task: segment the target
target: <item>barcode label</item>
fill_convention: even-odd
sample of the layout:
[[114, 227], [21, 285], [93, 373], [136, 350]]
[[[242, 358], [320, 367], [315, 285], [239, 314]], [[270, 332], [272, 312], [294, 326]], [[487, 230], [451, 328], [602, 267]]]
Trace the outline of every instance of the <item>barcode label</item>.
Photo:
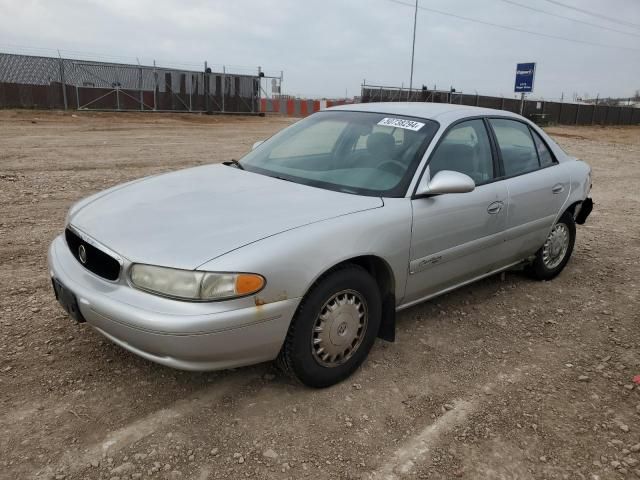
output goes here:
[[419, 130], [426, 124], [416, 121], [397, 118], [391, 118], [387, 117], [378, 122], [378, 125], [385, 126], [400, 128], [415, 131]]

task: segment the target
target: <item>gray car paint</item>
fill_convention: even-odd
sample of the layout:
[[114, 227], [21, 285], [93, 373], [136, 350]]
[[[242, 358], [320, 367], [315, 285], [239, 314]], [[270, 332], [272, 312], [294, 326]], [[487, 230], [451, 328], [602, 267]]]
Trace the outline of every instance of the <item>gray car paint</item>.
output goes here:
[[[84, 269], [69, 252], [63, 238], [56, 238], [49, 252], [50, 273], [76, 293], [81, 311], [93, 327], [120, 345], [145, 358], [177, 368], [203, 370], [232, 367], [272, 359], [277, 355], [298, 303], [316, 279], [340, 262], [362, 256], [376, 256], [392, 271], [397, 310], [505, 268], [520, 261], [539, 248], [555, 220], [569, 206], [588, 197], [591, 180], [589, 165], [568, 156], [537, 126], [510, 112], [442, 104], [408, 103], [374, 104], [339, 106], [333, 110], [370, 111], [432, 119], [441, 124], [403, 198], [362, 197], [295, 184], [224, 166], [207, 166], [146, 179], [93, 196], [74, 206], [69, 216], [71, 224], [124, 257], [123, 276], [112, 285]], [[559, 162], [556, 166], [478, 187], [473, 192], [412, 199], [418, 181], [429, 182], [427, 160], [446, 128], [459, 119], [481, 116], [500, 116], [525, 121], [543, 137]], [[194, 303], [177, 301], [142, 292], [129, 286], [126, 275], [132, 261], [213, 271], [243, 271], [260, 273], [267, 278], [266, 288], [254, 296], [222, 302]], [[504, 203], [498, 215], [487, 213], [487, 207], [495, 202]], [[550, 192], [557, 183], [566, 187], [559, 196]]]
[[98, 240], [104, 245], [134, 262], [188, 269], [193, 269], [209, 260], [234, 249], [284, 231], [330, 218], [382, 206], [381, 198], [354, 195], [310, 187], [220, 165], [206, 165], [152, 177], [102, 196], [74, 213], [70, 221], [74, 227]]

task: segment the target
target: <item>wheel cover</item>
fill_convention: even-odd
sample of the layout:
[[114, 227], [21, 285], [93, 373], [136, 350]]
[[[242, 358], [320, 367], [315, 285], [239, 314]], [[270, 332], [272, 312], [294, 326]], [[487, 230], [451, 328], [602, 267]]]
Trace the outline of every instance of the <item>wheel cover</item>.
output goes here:
[[358, 349], [361, 344], [366, 332], [368, 321], [368, 314], [367, 303], [359, 292], [352, 290], [343, 290], [331, 296], [322, 306], [314, 324], [311, 341], [312, 354], [315, 360], [324, 367], [336, 367], [348, 361]]
[[559, 266], [565, 257], [569, 247], [570, 239], [570, 235], [568, 227], [563, 223], [559, 223], [554, 226], [546, 240], [542, 252], [542, 259], [544, 265], [547, 269], [552, 270]]

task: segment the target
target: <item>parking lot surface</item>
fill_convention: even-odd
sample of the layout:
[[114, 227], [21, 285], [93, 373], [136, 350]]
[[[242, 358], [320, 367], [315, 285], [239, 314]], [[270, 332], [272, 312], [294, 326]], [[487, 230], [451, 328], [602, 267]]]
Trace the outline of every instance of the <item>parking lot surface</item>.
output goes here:
[[595, 208], [587, 224], [579, 228], [574, 255], [564, 272], [552, 282], [534, 282], [517, 271], [495, 276], [400, 313], [396, 343], [377, 342], [364, 366], [346, 382], [326, 390], [312, 390], [292, 383], [269, 364], [221, 372], [195, 373], [175, 371], [140, 359], [105, 340], [86, 325], [74, 324], [55, 302], [46, 264], [47, 245], [62, 231], [66, 211], [73, 202], [96, 191], [138, 177], [241, 156], [253, 144], [291, 123], [291, 119], [181, 115], [0, 111], [0, 478], [113, 479], [143, 478], [172, 479], [304, 478], [325, 479], [481, 478], [486, 479], [611, 479], [640, 477], [640, 386], [632, 382], [640, 370], [640, 127], [549, 127], [548, 132], [570, 153], [592, 164]]

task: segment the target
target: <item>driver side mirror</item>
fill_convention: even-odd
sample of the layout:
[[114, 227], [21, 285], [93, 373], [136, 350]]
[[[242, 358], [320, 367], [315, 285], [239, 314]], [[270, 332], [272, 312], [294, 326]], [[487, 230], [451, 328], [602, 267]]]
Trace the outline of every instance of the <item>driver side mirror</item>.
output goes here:
[[254, 150], [263, 143], [264, 143], [264, 140], [260, 140], [260, 141], [255, 142], [252, 146], [251, 150]]
[[475, 183], [472, 178], [465, 174], [458, 172], [446, 170], [442, 170], [435, 175], [430, 181], [426, 182], [425, 176], [420, 183], [416, 192], [416, 196], [424, 196], [457, 193], [466, 193], [475, 190]]

